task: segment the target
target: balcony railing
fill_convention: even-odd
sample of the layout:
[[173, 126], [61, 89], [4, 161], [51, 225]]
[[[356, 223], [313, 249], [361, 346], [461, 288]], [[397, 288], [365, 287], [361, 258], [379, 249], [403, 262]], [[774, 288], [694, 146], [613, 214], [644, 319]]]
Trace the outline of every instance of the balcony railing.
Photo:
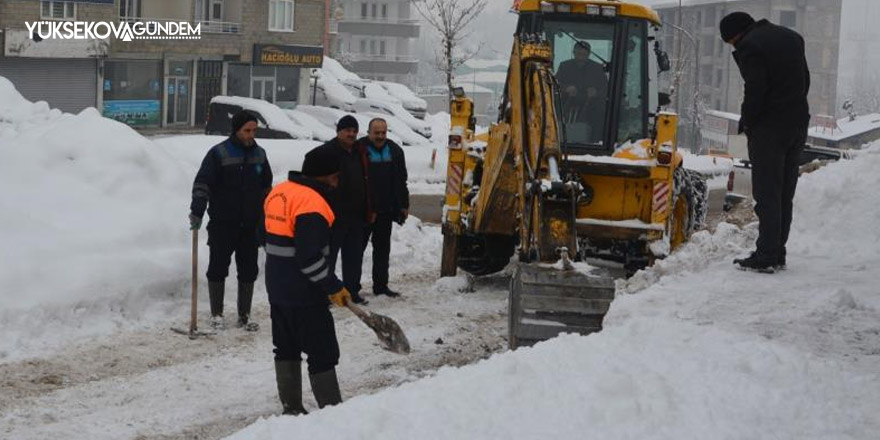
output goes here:
[[419, 25], [419, 19], [377, 17], [368, 16], [366, 17], [345, 17], [339, 20], [341, 22], [364, 23], [393, 24]]
[[231, 34], [236, 34], [241, 32], [241, 23], [237, 22], [230, 22], [207, 20], [192, 21], [185, 18], [164, 18], [142, 17], [120, 16], [118, 20], [131, 23], [136, 22], [159, 22], [163, 23], [174, 22], [190, 22], [193, 26], [200, 25], [200, 31], [204, 33]]
[[348, 53], [343, 55], [353, 61], [372, 61], [395, 62], [417, 62], [418, 60], [415, 56], [407, 55], [397, 55], [389, 54], [383, 55], [355, 53]]

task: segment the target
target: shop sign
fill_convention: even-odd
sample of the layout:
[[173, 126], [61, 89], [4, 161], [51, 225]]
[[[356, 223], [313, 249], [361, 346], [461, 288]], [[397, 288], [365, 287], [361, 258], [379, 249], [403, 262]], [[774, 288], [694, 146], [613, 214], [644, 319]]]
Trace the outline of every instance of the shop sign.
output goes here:
[[103, 116], [119, 121], [131, 126], [142, 126], [159, 125], [161, 120], [161, 106], [159, 100], [111, 100], [103, 102]]
[[311, 68], [321, 68], [323, 60], [323, 48], [314, 46], [271, 45], [254, 44], [254, 51], [253, 64], [259, 66], [281, 66]]

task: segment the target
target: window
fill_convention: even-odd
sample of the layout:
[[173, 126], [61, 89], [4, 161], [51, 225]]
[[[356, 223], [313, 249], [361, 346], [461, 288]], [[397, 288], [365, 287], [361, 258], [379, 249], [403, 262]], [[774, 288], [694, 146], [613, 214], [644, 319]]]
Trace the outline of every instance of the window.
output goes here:
[[294, 31], [294, 0], [270, 0], [269, 5], [269, 30], [274, 31]]
[[367, 3], [361, 3], [361, 16], [362, 18], [366, 18], [367, 17], [367, 13], [368, 7]]
[[120, 0], [119, 5], [119, 13], [120, 17], [129, 18], [138, 18], [142, 16], [142, 9], [141, 0]]
[[71, 1], [41, 1], [41, 19], [66, 20], [75, 20], [75, 3]]
[[370, 53], [371, 55], [375, 55], [376, 53], [376, 42], [375, 40], [371, 40], [370, 43]]
[[627, 48], [625, 56], [623, 87], [621, 98], [617, 142], [622, 143], [629, 140], [633, 141], [647, 137], [647, 128], [645, 124], [647, 111], [646, 88], [645, 53], [646, 26], [645, 22], [630, 22], [627, 27]]
[[715, 22], [716, 18], [716, 12], [714, 7], [710, 7], [710, 8], [706, 10], [703, 19], [703, 27], [712, 27], [717, 26], [718, 23]]
[[377, 16], [377, 6], [376, 4], [372, 4], [371, 7], [371, 16], [372, 18], [376, 18]]
[[796, 11], [780, 11], [780, 15], [779, 19], [780, 25], [785, 26], [791, 28], [795, 28], [797, 23], [796, 16]]
[[381, 6], [381, 16], [383, 19], [387, 19], [387, 4], [384, 4], [384, 2]]
[[568, 143], [586, 146], [602, 145], [605, 137], [605, 125], [607, 105], [610, 88], [609, 81], [605, 67], [613, 64], [615, 26], [612, 22], [558, 21], [546, 20], [544, 24], [545, 35], [552, 42], [554, 58], [553, 63], [562, 96], [557, 113], [565, 123], [565, 132]]
[[359, 45], [360, 51], [358, 51], [362, 54], [366, 53], [366, 40], [361, 40]]
[[384, 56], [386, 53], [386, 42], [384, 41], [380, 41], [379, 44], [379, 55], [380, 55]]

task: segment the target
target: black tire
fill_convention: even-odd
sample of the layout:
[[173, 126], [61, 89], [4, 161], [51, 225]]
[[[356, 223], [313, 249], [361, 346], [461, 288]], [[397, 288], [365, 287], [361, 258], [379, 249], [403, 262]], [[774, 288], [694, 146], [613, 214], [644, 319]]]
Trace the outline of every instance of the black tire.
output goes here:
[[695, 232], [705, 227], [708, 207], [708, 189], [706, 181], [698, 172], [680, 167], [674, 171], [674, 190], [673, 207], [679, 197], [686, 197], [689, 207], [688, 218], [686, 223], [685, 236], [689, 237]]
[[515, 237], [500, 235], [474, 235], [466, 234], [459, 237], [458, 250], [458, 267], [475, 276], [483, 276], [501, 271], [506, 267], [515, 251]]

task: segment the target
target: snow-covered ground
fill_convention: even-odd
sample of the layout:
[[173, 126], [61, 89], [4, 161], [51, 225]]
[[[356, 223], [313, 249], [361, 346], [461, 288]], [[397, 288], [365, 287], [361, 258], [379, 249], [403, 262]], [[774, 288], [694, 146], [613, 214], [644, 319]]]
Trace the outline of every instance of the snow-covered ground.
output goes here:
[[[257, 283], [253, 318], [264, 327], [257, 334], [230, 329], [212, 338], [192, 341], [168, 330], [188, 323], [189, 305], [190, 238], [186, 220], [192, 179], [204, 153], [219, 137], [185, 136], [147, 140], [124, 125], [100, 117], [93, 109], [72, 116], [23, 99], [0, 77], [0, 343], [0, 438], [19, 439], [319, 438], [720, 438], [875, 439], [880, 426], [880, 293], [876, 283], [880, 258], [880, 193], [880, 144], [853, 160], [834, 163], [804, 177], [799, 185], [787, 270], [770, 276], [734, 270], [731, 259], [748, 251], [756, 235], [755, 224], [742, 229], [723, 223], [712, 233], [701, 231], [681, 250], [620, 285], [603, 332], [585, 337], [570, 335], [514, 352], [505, 352], [507, 278], [502, 274], [468, 283], [464, 276], [438, 280], [441, 230], [413, 218], [393, 232], [391, 284], [406, 295], [400, 300], [372, 297], [369, 308], [399, 321], [414, 349], [407, 357], [381, 351], [370, 331], [345, 310], [334, 310], [342, 353], [339, 374], [345, 404], [318, 411], [306, 382], [304, 396], [308, 417], [281, 417], [275, 388], [266, 294], [261, 279]], [[412, 187], [441, 192], [446, 159], [440, 146], [434, 170], [427, 166], [432, 147], [407, 148]], [[313, 142], [263, 141], [278, 181], [298, 165]], [[438, 142], [445, 142], [444, 115], [428, 118]], [[207, 295], [201, 283], [200, 319], [206, 324]], [[229, 281], [226, 311], [235, 308], [235, 285]], [[365, 291], [370, 292], [370, 250], [364, 264]], [[200, 274], [205, 272], [207, 250], [202, 236]]]
[[701, 438], [876, 439], [880, 423], [880, 290], [876, 286], [880, 253], [880, 233], [873, 224], [880, 215], [880, 197], [875, 189], [880, 180], [873, 171], [880, 165], [879, 145], [856, 161], [840, 161], [805, 177], [799, 189], [786, 271], [771, 276], [734, 270], [731, 259], [748, 251], [756, 235], [755, 224], [742, 230], [724, 223], [713, 234], [703, 231], [674, 255], [621, 284], [602, 332], [585, 337], [569, 335], [528, 348], [500, 354], [476, 365], [442, 369], [434, 377], [350, 401], [305, 417], [271, 417], [229, 437], [236, 440], [298, 438], [633, 438]]

